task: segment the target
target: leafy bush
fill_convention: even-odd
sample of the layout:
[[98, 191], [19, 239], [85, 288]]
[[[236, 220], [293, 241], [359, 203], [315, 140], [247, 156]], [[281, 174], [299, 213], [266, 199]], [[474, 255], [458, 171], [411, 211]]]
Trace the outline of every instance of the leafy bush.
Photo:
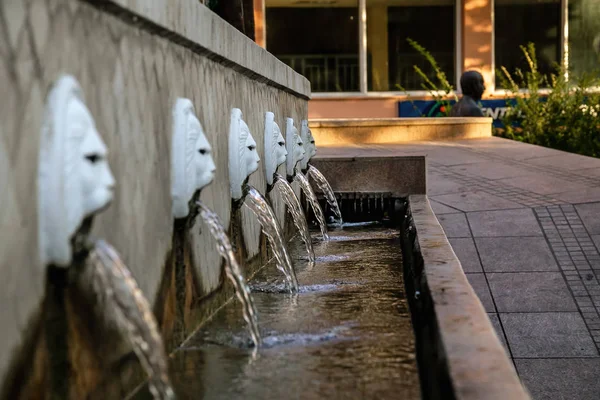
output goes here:
[[[556, 72], [548, 77], [539, 72], [534, 45], [520, 46], [527, 60], [529, 70], [524, 72], [518, 69], [511, 75], [503, 66], [499, 74], [503, 80], [504, 86], [509, 88], [511, 95], [516, 98], [516, 103], [510, 107], [503, 119], [505, 130], [496, 130], [497, 135], [530, 143], [595, 157], [600, 157], [600, 92], [591, 89], [599, 86], [600, 80], [596, 74], [584, 74], [567, 80], [564, 67], [556, 66]], [[521, 87], [527, 89], [526, 93], [519, 92]], [[545, 87], [548, 91], [547, 95], [541, 92]]]

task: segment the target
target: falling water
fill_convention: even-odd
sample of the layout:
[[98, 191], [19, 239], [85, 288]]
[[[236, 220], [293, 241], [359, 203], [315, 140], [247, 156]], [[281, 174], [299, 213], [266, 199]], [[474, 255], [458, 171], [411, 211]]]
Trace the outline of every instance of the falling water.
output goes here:
[[296, 177], [299, 182], [301, 187], [309, 201], [313, 209], [315, 215], [320, 226], [321, 232], [324, 240], [329, 240], [329, 236], [327, 232], [327, 227], [325, 217], [314, 192], [307, 178], [302, 173], [298, 168], [296, 171]]
[[176, 398], [168, 377], [167, 357], [154, 315], [149, 304], [134, 279], [113, 248], [105, 241], [97, 240], [90, 254], [88, 271], [90, 282], [95, 287], [95, 292], [102, 295], [104, 301], [102, 305], [105, 314], [115, 319], [115, 324], [129, 341], [143, 368], [149, 376], [149, 389], [155, 399], [168, 400]]
[[299, 231], [302, 239], [304, 241], [308, 255], [309, 261], [314, 261], [315, 257], [307, 222], [301, 205], [292, 188], [284, 177], [278, 174], [275, 174], [275, 183], [279, 182], [283, 199], [293, 217], [295, 225]]
[[216, 239], [218, 252], [225, 259], [225, 271], [228, 278], [232, 283], [235, 289], [236, 295], [242, 305], [244, 318], [248, 326], [253, 341], [256, 348], [260, 346], [262, 342], [259, 330], [256, 310], [250, 292], [238, 263], [235, 259], [231, 244], [224, 230], [224, 228], [217, 214], [206, 207], [202, 202], [198, 201], [197, 204], [201, 210], [201, 216], [206, 224], [207, 224], [212, 235]]
[[325, 177], [318, 169], [311, 165], [309, 165], [308, 172], [307, 174], [311, 174], [316, 181], [317, 185], [323, 193], [329, 205], [335, 214], [337, 218], [340, 225], [343, 225], [343, 220], [340, 208], [334, 193], [329, 183]]
[[261, 193], [252, 186], [248, 186], [248, 193], [245, 204], [255, 213], [262, 227], [263, 231], [269, 240], [276, 259], [278, 269], [284, 273], [291, 293], [298, 293], [298, 284], [296, 274], [286, 247], [284, 243], [278, 223], [271, 208]]

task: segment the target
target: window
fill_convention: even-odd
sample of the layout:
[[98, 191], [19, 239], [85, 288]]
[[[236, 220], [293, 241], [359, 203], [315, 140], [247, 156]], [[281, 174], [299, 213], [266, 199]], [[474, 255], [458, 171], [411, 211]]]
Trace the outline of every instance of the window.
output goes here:
[[600, 1], [596, 0], [569, 0], [568, 16], [569, 48], [569, 66], [576, 76], [580, 75], [583, 73], [598, 72], [600, 65]]
[[415, 65], [435, 81], [435, 74], [429, 63], [409, 43], [407, 39], [412, 39], [429, 51], [445, 74], [450, 83], [455, 83], [455, 0], [367, 0], [367, 46], [368, 90], [379, 91], [422, 90], [422, 79], [414, 70]]
[[266, 0], [266, 30], [267, 34], [266, 49], [310, 81], [313, 92], [356, 92], [360, 91], [359, 76], [359, 44], [358, 3], [354, 0], [293, 1], [287, 0]]
[[[529, 43], [534, 43], [535, 45], [539, 71], [544, 74], [556, 73], [555, 65], [561, 61], [561, 0], [495, 0], [494, 14], [495, 24], [495, 64], [497, 69], [503, 66], [512, 74], [518, 68], [524, 71], [529, 69], [526, 59], [520, 48], [521, 45], [525, 46]], [[496, 82], [496, 87], [501, 87], [502, 80], [497, 77]]]

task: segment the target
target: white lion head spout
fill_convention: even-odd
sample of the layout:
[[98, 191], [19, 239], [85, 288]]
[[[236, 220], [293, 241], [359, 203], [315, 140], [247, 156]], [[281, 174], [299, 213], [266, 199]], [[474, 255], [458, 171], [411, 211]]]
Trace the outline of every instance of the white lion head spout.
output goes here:
[[242, 113], [240, 109], [233, 108], [231, 112], [229, 135], [229, 169], [231, 196], [235, 200], [240, 200], [243, 196], [243, 185], [249, 175], [257, 170], [260, 159], [257, 152], [256, 143], [253, 138], [247, 125], [242, 119]]
[[265, 129], [264, 133], [265, 153], [265, 162], [266, 180], [269, 185], [273, 185], [274, 175], [277, 170], [278, 166], [286, 162], [287, 150], [286, 150], [284, 138], [278, 125], [274, 120], [274, 114], [268, 111], [265, 115]]
[[185, 98], [178, 98], [173, 106], [172, 115], [173, 123], [172, 127], [171, 178], [172, 211], [174, 218], [183, 218], [189, 216], [189, 203], [195, 194], [213, 181], [216, 168], [212, 156], [212, 149], [205, 135], [201, 124], [195, 114], [194, 107], [191, 101]]
[[308, 162], [313, 158], [317, 151], [314, 138], [310, 129], [308, 125], [308, 120], [303, 120], [301, 127], [301, 136], [304, 146], [306, 153], [304, 157], [300, 163], [300, 167], [304, 172], [308, 167]]
[[41, 132], [38, 174], [38, 205], [40, 257], [44, 265], [51, 264], [62, 267], [68, 267], [72, 260], [71, 240], [81, 226], [83, 220], [106, 208], [113, 198], [115, 181], [109, 167], [107, 159], [108, 151], [96, 128], [94, 120], [84, 101], [82, 90], [73, 76], [62, 76], [56, 81], [47, 98], [45, 114]]
[[288, 153], [287, 157], [286, 168], [286, 172], [288, 177], [293, 177], [295, 174], [295, 169], [297, 164], [304, 158], [305, 152], [302, 140], [295, 126], [292, 118], [286, 118], [286, 149]]

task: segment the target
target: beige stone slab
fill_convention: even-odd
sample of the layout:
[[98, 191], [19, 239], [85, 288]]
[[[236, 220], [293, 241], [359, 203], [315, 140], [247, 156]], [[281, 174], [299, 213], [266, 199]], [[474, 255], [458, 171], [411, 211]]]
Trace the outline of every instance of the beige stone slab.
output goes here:
[[585, 184], [558, 178], [550, 175], [537, 172], [534, 175], [533, 173], [523, 176], [514, 177], [498, 180], [501, 183], [535, 193], [545, 195], [570, 191], [574, 192], [582, 190], [586, 188]]
[[464, 175], [480, 177], [492, 180], [494, 180], [531, 175], [533, 172], [525, 167], [519, 166], [512, 166], [506, 163], [491, 161], [487, 161], [485, 162], [448, 167], [448, 170]]
[[575, 191], [567, 191], [559, 193], [553, 194], [552, 197], [568, 203], [574, 204], [596, 202], [600, 202], [600, 188], [596, 187], [587, 187], [583, 189]]
[[473, 150], [479, 152], [485, 153], [508, 160], [525, 160], [543, 157], [567, 154], [561, 151], [525, 143], [497, 137], [490, 137], [471, 140], [459, 140], [453, 141], [455, 145], [459, 145]]
[[600, 168], [600, 159], [569, 153], [562, 153], [557, 155], [537, 158], [527, 160], [527, 163], [539, 166], [546, 166], [557, 169], [576, 172], [582, 170], [592, 168]]
[[346, 119], [310, 120], [310, 127], [318, 146], [337, 145], [349, 143], [356, 144], [383, 144], [435, 140], [442, 140], [487, 137], [491, 136], [491, 118], [395, 118], [391, 119]]
[[431, 197], [436, 201], [462, 211], [468, 212], [472, 211], [495, 210], [521, 208], [519, 204], [509, 200], [487, 193], [479, 191], [466, 191], [464, 192], [440, 195]]

